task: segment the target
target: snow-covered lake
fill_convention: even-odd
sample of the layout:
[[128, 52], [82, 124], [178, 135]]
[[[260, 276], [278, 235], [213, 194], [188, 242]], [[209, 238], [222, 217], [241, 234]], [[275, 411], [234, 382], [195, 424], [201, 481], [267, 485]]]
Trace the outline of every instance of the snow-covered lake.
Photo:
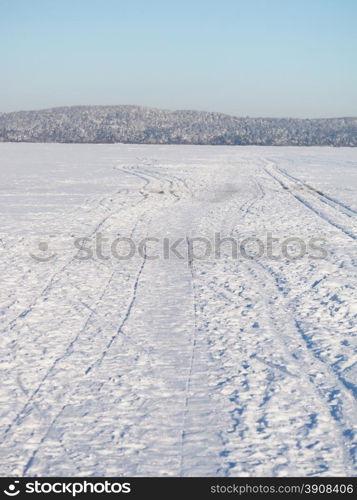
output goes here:
[[[357, 475], [356, 233], [357, 149], [309, 148], [113, 145], [1, 144], [0, 151], [0, 264], [1, 380], [0, 395], [1, 475], [119, 476], [228, 476]], [[123, 258], [134, 247], [131, 258]]]

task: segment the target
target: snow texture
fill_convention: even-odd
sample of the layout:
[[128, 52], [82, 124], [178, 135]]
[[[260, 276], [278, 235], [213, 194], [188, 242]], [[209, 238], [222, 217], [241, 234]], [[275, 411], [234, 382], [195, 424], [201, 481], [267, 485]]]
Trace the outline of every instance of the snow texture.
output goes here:
[[[356, 185], [357, 149], [246, 147], [24, 144], [0, 144], [0, 261], [1, 381], [0, 393], [1, 475], [120, 476], [313, 476], [356, 475], [357, 450], [356, 255]], [[308, 253], [300, 259], [232, 256], [227, 245], [219, 257], [151, 259], [156, 243], [148, 241], [143, 252], [123, 261], [116, 258], [80, 260], [73, 240], [79, 237], [130, 237], [137, 242], [146, 237], [180, 239], [180, 251], [187, 251], [191, 237], [211, 237], [217, 233], [240, 240], [254, 236], [265, 242], [268, 231], [276, 238], [300, 237], [305, 243], [316, 237], [325, 239], [326, 258], [315, 259]], [[35, 260], [31, 255], [54, 256], [46, 261]]]

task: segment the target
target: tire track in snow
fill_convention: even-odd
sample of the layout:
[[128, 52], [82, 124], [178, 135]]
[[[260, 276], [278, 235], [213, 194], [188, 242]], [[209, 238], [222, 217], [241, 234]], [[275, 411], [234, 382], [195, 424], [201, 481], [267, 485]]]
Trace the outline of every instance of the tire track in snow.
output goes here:
[[[330, 380], [330, 389], [318, 386], [318, 382], [312, 379], [308, 379], [308, 383], [312, 386], [328, 410], [332, 420], [339, 430], [341, 446], [341, 449], [345, 449], [345, 443], [344, 436], [349, 435], [350, 431], [353, 427], [353, 422], [350, 421], [350, 416], [357, 412], [357, 406], [354, 399], [355, 395], [349, 386], [343, 383], [331, 367], [327, 366], [318, 356], [317, 358], [320, 363], [320, 368], [324, 373], [324, 380]], [[299, 356], [299, 360], [301, 366], [297, 373], [308, 373], [308, 366], [312, 367], [316, 365], [314, 353], [309, 348], [298, 322], [286, 301], [284, 290], [281, 286], [281, 283], [276, 283], [276, 278], [264, 264], [258, 260], [252, 260], [250, 265], [246, 262], [241, 263], [252, 273], [252, 266], [254, 263], [257, 274], [253, 272], [253, 282], [260, 279], [262, 290], [266, 281], [264, 277], [258, 278], [262, 271], [267, 274], [275, 291], [269, 293], [269, 297], [280, 296], [280, 302], [283, 301], [284, 312], [283, 317], [288, 319], [297, 335], [290, 337], [291, 346], [283, 342], [282, 345], [287, 355], [297, 359], [291, 352], [291, 347], [295, 342], [291, 339], [301, 336], [307, 349], [302, 357], [307, 357], [306, 361]], [[348, 414], [337, 419], [337, 413], [334, 407], [333, 403], [330, 399], [335, 387], [338, 387], [340, 392], [345, 395], [343, 401], [348, 409]], [[346, 466], [349, 471], [355, 471], [356, 458], [351, 451], [346, 458]], [[274, 301], [275, 305], [271, 307], [271, 318], [276, 317], [276, 306], [278, 302]], [[357, 447], [357, 443], [350, 442], [350, 451]], [[272, 332], [276, 333], [280, 329], [272, 327]], [[279, 335], [277, 340], [282, 341]], [[232, 234], [236, 231], [232, 230]]]
[[188, 263], [190, 271], [191, 277], [193, 305], [194, 322], [191, 343], [191, 354], [190, 358], [188, 374], [186, 382], [184, 409], [181, 438], [181, 443], [180, 472], [179, 474], [181, 478], [184, 473], [184, 451], [186, 436], [186, 423], [189, 409], [189, 405], [191, 385], [191, 381], [192, 377], [196, 346], [197, 346], [197, 301], [194, 281], [195, 277], [193, 267], [192, 256], [190, 252], [190, 243], [188, 237], [186, 237]]
[[315, 188], [298, 178], [290, 174], [283, 169], [276, 166], [275, 165], [275, 169], [282, 174], [282, 175], [296, 183], [298, 185], [305, 187], [311, 194], [315, 194], [322, 202], [327, 204], [333, 208], [341, 211], [345, 215], [349, 217], [354, 217], [357, 213], [357, 211], [348, 206], [340, 201], [330, 196]]
[[127, 309], [123, 319], [114, 335], [110, 339], [100, 357], [91, 365], [85, 370], [85, 376], [89, 373], [96, 367], [100, 366], [113, 344], [122, 332], [125, 325], [129, 319], [131, 313], [136, 301], [137, 291], [142, 273], [147, 260], [146, 245], [144, 247], [144, 254], [143, 259], [135, 279], [132, 291], [132, 295]]
[[[100, 357], [90, 366], [85, 371], [84, 375], [88, 375], [92, 370], [100, 366], [107, 355], [115, 341], [123, 331], [125, 325], [129, 319], [136, 300], [137, 291], [138, 289], [140, 280], [147, 258], [146, 245], [144, 248], [144, 256], [142, 262], [135, 279], [133, 287], [132, 295], [127, 309], [125, 315], [116, 332], [109, 341], [106, 346]], [[38, 451], [45, 441], [49, 433], [49, 429], [41, 439], [39, 447], [35, 451], [33, 456], [28, 463], [32, 464], [35, 457]], [[132, 238], [138, 224], [142, 219], [140, 217], [132, 229], [131, 234]], [[56, 422], [60, 417], [60, 414], [55, 418]], [[36, 396], [41, 388], [38, 388], [35, 395]], [[52, 422], [49, 427], [52, 428], [53, 424]], [[45, 379], [41, 385], [42, 388]], [[46, 378], [47, 379], [50, 374], [48, 374]], [[71, 395], [73, 392], [71, 390]]]
[[[22, 408], [17, 414], [10, 424], [8, 425], [3, 434], [3, 439], [5, 440], [7, 436], [12, 429], [14, 425], [18, 424], [23, 416], [25, 416], [26, 412], [37, 396], [41, 390], [47, 380], [53, 372], [58, 364], [66, 357], [69, 355], [71, 350], [74, 346], [80, 337], [80, 336], [85, 330], [94, 315], [94, 312], [91, 312], [87, 318], [82, 328], [75, 336], [67, 346], [61, 355], [55, 359], [45, 374], [36, 388], [27, 399], [27, 400]], [[111, 283], [114, 277], [115, 271], [113, 271], [106, 284], [99, 298], [96, 302], [96, 304], [100, 303]]]
[[[313, 369], [319, 369], [323, 374], [323, 380], [321, 381], [316, 377], [313, 378], [305, 376], [305, 382], [314, 388], [318, 398], [321, 400], [331, 416], [331, 421], [338, 431], [341, 449], [345, 450], [345, 440], [344, 438], [353, 426], [353, 422], [349, 421], [351, 416], [357, 413], [357, 406], [352, 394], [343, 385], [330, 366], [314, 355], [306, 342], [304, 333], [300, 327], [298, 321], [286, 303], [286, 300], [274, 283], [270, 282], [271, 286], [275, 289], [269, 295], [271, 298], [265, 306], [273, 323], [271, 331], [275, 334], [287, 355], [292, 358], [297, 367], [295, 375], [300, 378], [302, 374], [306, 375]], [[251, 266], [246, 267], [255, 281], [259, 280], [262, 283], [267, 283], [267, 279], [263, 276], [259, 277], [260, 272], [259, 269], [265, 271], [270, 281], [270, 277], [259, 261], [251, 261], [255, 268], [255, 272]], [[281, 321], [278, 318], [277, 311], [280, 311], [280, 316], [284, 318], [284, 324], [289, 325], [289, 329], [296, 334], [289, 334], [286, 340], [281, 336], [276, 333], [282, 329], [280, 325]], [[355, 470], [356, 461], [350, 453], [346, 458], [346, 467], [350, 474]], [[331, 395], [335, 393], [336, 387], [341, 394], [344, 394], [343, 399], [337, 400], [331, 399]], [[300, 337], [304, 340], [303, 344], [297, 343], [296, 339]], [[336, 401], [341, 409], [336, 411]], [[343, 410], [343, 406], [347, 406], [347, 414]], [[357, 443], [350, 443], [352, 448], [357, 445]], [[302, 347], [307, 347], [303, 351]], [[272, 297], [278, 297], [276, 300]], [[316, 360], [319, 362], [317, 366]]]
[[280, 179], [275, 174], [271, 172], [266, 168], [263, 170], [272, 178], [285, 190], [292, 196], [300, 203], [305, 207], [318, 216], [323, 220], [343, 233], [351, 239], [356, 240], [357, 236], [349, 229], [345, 227], [338, 222], [333, 219], [321, 210], [313, 206], [311, 202], [299, 195], [295, 193]]
[[[29, 314], [30, 314], [37, 304], [42, 297], [46, 297], [53, 287], [58, 279], [66, 270], [76, 259], [81, 251], [82, 250], [78, 250], [72, 258], [63, 265], [59, 270], [55, 272], [43, 290], [32, 301], [29, 306], [25, 309], [12, 320], [10, 322], [4, 329], [4, 331], [9, 330], [13, 330], [17, 323], [19, 319], [25, 318]], [[121, 210], [114, 212], [112, 212], [104, 217], [94, 228], [86, 237], [91, 239], [107, 221], [109, 219], [115, 215], [117, 215]], [[135, 175], [134, 173], [127, 171], [123, 169], [118, 169], [130, 175]], [[141, 176], [140, 178], [148, 183], [151, 181]], [[133, 206], [135, 207], [144, 200], [140, 200]], [[124, 204], [123, 211], [127, 208]], [[145, 200], [145, 195], [141, 193], [144, 198]]]
[[[337, 420], [334, 414], [333, 403], [331, 399], [332, 390], [337, 384], [341, 390], [341, 385], [334, 375], [328, 370], [326, 366], [320, 367], [316, 365], [316, 361], [310, 352], [306, 352], [297, 359], [294, 355], [294, 346], [299, 335], [298, 329], [295, 326], [295, 320], [284, 299], [287, 309], [284, 308], [283, 317], [287, 319], [292, 331], [296, 332], [294, 336], [289, 336], [287, 340], [282, 343], [282, 339], [280, 335], [276, 336], [278, 331], [281, 330], [281, 326], [272, 325], [271, 331], [276, 337], [287, 357], [295, 368], [291, 373], [286, 367], [277, 365], [269, 360], [261, 359], [259, 355], [254, 355], [254, 358], [265, 364], [271, 365], [272, 369], [284, 372], [290, 375], [294, 378], [300, 378], [301, 374], [306, 374], [305, 386], [310, 387], [309, 392], [316, 395], [326, 409], [327, 414], [329, 416], [332, 427], [335, 427], [339, 442], [339, 448], [344, 454], [345, 470], [351, 472], [355, 471], [353, 456], [348, 453], [348, 448], [353, 449], [354, 442], [347, 444], [346, 436], [348, 435], [353, 424], [350, 420], [356, 410], [355, 406], [350, 394], [343, 391], [344, 397], [344, 402], [347, 409], [342, 422]], [[259, 290], [264, 290], [264, 285], [267, 281], [259, 269], [261, 264], [259, 261], [252, 261], [251, 266], [245, 262], [241, 262], [240, 269], [247, 269], [251, 274], [253, 264], [256, 270], [253, 273], [250, 278], [244, 278], [243, 282], [249, 283], [262, 282], [259, 286]], [[221, 291], [216, 292], [213, 285], [212, 291], [220, 295], [224, 292], [224, 299], [228, 299], [227, 292], [230, 296], [228, 301], [234, 306], [241, 293], [237, 294], [235, 290], [231, 290], [226, 286], [221, 286]], [[314, 367], [314, 369], [321, 369], [324, 374], [324, 381], [326, 378], [331, 382], [326, 384], [308, 377], [309, 367]], [[274, 318], [276, 315], [276, 306], [281, 313], [280, 305], [274, 300], [274, 305], [265, 305], [267, 313], [267, 317]], [[275, 291], [271, 291], [266, 295], [271, 297], [284, 295], [274, 281]], [[262, 293], [259, 303], [262, 303], [263, 297]]]
[[[5, 439], [14, 426], [19, 423], [29, 407], [39, 393], [47, 380], [53, 372], [56, 367], [70, 352], [93, 317], [93, 312], [91, 312], [87, 318], [84, 325], [78, 334], [73, 338], [64, 351], [59, 357], [57, 357], [41, 380], [39, 384], [25, 403], [21, 410], [16, 415], [10, 424], [6, 428], [3, 433], [3, 439]], [[97, 302], [97, 305], [101, 300], [112, 282], [115, 272], [113, 271], [104, 288]], [[52, 288], [55, 278], [52, 278], [42, 293], [34, 300], [34, 304], [48, 291]], [[91, 234], [93, 236], [113, 214], [109, 214], [95, 227]], [[134, 299], [130, 302], [128, 311], [119, 329], [121, 330], [124, 326], [128, 318], [128, 312], [130, 316], [131, 309], [135, 301], [135, 296]], [[62, 269], [55, 274], [55, 277], [63, 271], [75, 260], [76, 256], [74, 256]], [[143, 262], [140, 268], [138, 278], [139, 278], [145, 264], [146, 258], [146, 246], [143, 252], [145, 252]], [[107, 349], [108, 351], [118, 334], [118, 331], [108, 344]], [[140, 217], [132, 229], [130, 237], [133, 237], [134, 232], [140, 220]], [[148, 184], [151, 183], [149, 179], [139, 176], [142, 180], [146, 180]], [[86, 369], [86, 374], [92, 370], [93, 366]], [[104, 360], [106, 354], [102, 356]], [[137, 175], [135, 172], [131, 175]], [[135, 284], [134, 286], [135, 291], [136, 293]], [[81, 251], [79, 250], [76, 255]]]
[[48, 427], [40, 442], [36, 448], [31, 455], [30, 459], [28, 460], [23, 469], [22, 474], [24, 476], [26, 476], [32, 466], [34, 461], [42, 446], [45, 442], [50, 434], [55, 425], [62, 415], [66, 408], [66, 405], [64, 405], [54, 418], [51, 423]]

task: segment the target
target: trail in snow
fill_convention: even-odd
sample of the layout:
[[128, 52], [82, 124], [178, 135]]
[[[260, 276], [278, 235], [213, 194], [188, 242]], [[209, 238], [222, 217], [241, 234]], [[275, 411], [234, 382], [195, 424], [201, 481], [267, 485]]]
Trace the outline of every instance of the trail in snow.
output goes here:
[[[165, 146], [0, 144], [1, 272], [0, 308], [2, 385], [0, 392], [1, 475], [155, 476], [356, 475], [357, 466], [357, 440], [356, 263], [355, 250], [357, 205], [355, 200], [357, 153], [354, 149]], [[128, 259], [117, 259], [110, 248], [117, 237], [130, 238], [143, 249]], [[201, 238], [195, 249], [202, 254], [218, 233], [225, 241], [218, 252], [201, 259], [189, 252], [194, 238]], [[76, 238], [83, 238], [95, 258], [80, 260], [83, 251], [74, 246]], [[231, 253], [235, 243], [250, 240], [250, 255]], [[316, 258], [316, 249], [309, 244], [315, 237], [324, 241], [325, 258]], [[161, 251], [163, 240], [178, 243], [168, 259]], [[295, 260], [296, 238], [306, 246], [306, 255]], [[273, 252], [267, 254], [267, 235], [275, 238]], [[47, 261], [38, 262], [31, 255], [54, 256]], [[258, 255], [257, 239], [263, 243], [264, 251]], [[101, 253], [96, 245], [104, 238]]]

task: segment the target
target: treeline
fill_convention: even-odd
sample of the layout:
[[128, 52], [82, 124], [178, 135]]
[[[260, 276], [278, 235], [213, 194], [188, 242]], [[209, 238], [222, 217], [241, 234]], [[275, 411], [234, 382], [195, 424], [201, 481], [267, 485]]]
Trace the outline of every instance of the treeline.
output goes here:
[[133, 106], [77, 106], [48, 109], [39, 111], [25, 111], [0, 114], [0, 141], [19, 142], [99, 143], [185, 144], [222, 145], [288, 145], [307, 146], [318, 145], [341, 146], [357, 146], [357, 118], [350, 117], [342, 118], [318, 119], [265, 118], [235, 117], [219, 113], [192, 111], [172, 111]]

